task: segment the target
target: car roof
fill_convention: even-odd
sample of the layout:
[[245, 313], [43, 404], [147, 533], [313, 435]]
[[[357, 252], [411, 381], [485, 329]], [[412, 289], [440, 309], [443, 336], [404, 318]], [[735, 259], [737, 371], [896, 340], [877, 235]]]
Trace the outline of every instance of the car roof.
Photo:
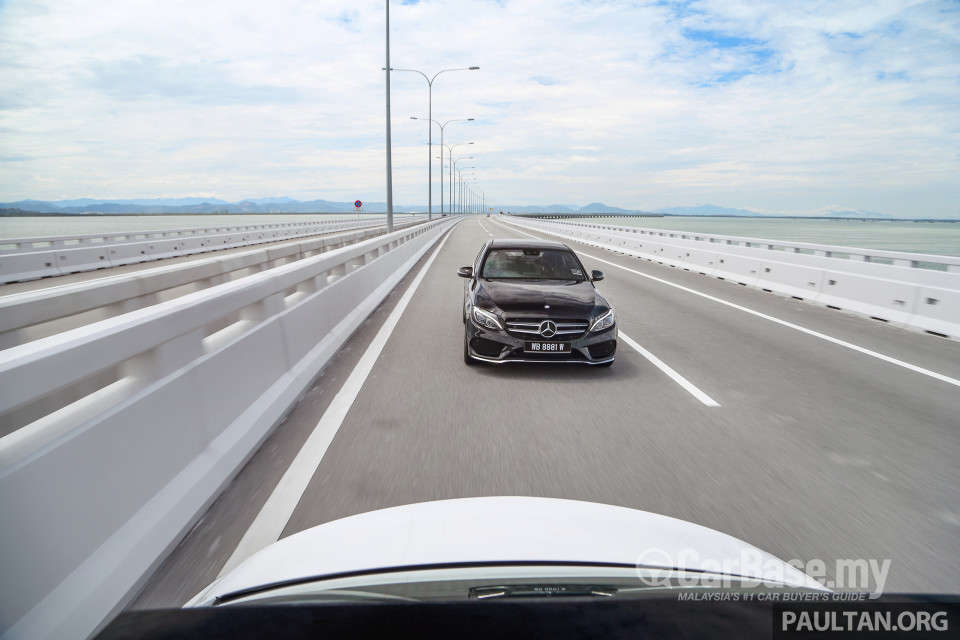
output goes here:
[[490, 242], [490, 249], [519, 248], [544, 249], [558, 249], [571, 250], [566, 245], [560, 242], [547, 240], [538, 240], [519, 238], [509, 238], [507, 239], [495, 239]]

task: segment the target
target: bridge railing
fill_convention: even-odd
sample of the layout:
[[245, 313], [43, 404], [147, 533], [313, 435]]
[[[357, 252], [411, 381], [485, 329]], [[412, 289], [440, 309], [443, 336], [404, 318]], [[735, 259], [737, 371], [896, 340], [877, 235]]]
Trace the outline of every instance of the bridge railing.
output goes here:
[[619, 235], [635, 234], [653, 239], [690, 241], [694, 242], [751, 248], [824, 257], [829, 257], [897, 266], [956, 272], [960, 272], [960, 257], [892, 251], [888, 250], [820, 244], [749, 237], [647, 228], [567, 221], [553, 221], [554, 224], [575, 228], [580, 227], [609, 231]]
[[[386, 233], [386, 226], [381, 225], [322, 236], [314, 236], [276, 245], [223, 255], [215, 253], [208, 257], [156, 267], [147, 270], [5, 296], [0, 295], [0, 350], [61, 332], [76, 326], [112, 317], [284, 264], [316, 255]], [[422, 223], [422, 218], [403, 217], [395, 223], [395, 230]]]
[[[249, 225], [233, 225], [180, 229], [7, 239], [0, 240], [0, 284], [61, 275], [225, 249], [361, 228], [385, 224], [386, 216], [337, 217], [327, 220]], [[423, 216], [398, 216], [398, 222], [414, 218], [423, 220]]]
[[678, 268], [801, 299], [901, 326], [960, 340], [960, 257], [941, 256], [684, 232], [678, 232], [582, 223], [511, 218], [507, 222]]
[[12, 638], [85, 637], [134, 595], [144, 580], [307, 389], [328, 360], [455, 219], [447, 218], [371, 239], [0, 352], [0, 416], [19, 418], [0, 444], [0, 632]]

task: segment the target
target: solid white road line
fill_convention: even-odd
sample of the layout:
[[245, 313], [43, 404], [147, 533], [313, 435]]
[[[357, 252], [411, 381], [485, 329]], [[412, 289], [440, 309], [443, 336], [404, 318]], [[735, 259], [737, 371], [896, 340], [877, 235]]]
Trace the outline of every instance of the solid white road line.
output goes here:
[[399, 301], [324, 414], [296, 457], [220, 572], [218, 577], [223, 576], [253, 554], [278, 540], [309, 484], [325, 453], [358, 395], [387, 341], [428, 270], [450, 236], [448, 232]]
[[615, 263], [580, 251], [580, 254], [598, 261], [704, 298], [784, 326], [881, 360], [956, 386], [960, 387], [960, 380], [953, 378], [859, 346], [795, 324], [716, 297]]
[[[643, 356], [696, 398], [705, 405], [711, 407], [719, 407], [722, 406], [701, 390], [678, 373], [676, 371], [638, 343], [621, 331], [618, 331], [618, 337]], [[540, 239], [523, 231], [516, 230], [534, 238]]]
[[722, 406], [650, 352], [621, 331], [618, 334], [619, 339], [626, 343], [631, 347], [642, 355], [702, 403], [709, 407], [718, 407]]

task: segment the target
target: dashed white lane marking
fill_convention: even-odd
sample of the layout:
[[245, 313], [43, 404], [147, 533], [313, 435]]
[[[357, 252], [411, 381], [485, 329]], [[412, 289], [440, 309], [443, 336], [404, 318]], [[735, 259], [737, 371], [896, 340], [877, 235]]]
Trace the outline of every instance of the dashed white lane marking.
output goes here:
[[305, 491], [325, 453], [358, 395], [382, 350], [425, 275], [449, 237], [449, 233], [441, 242], [397, 304], [324, 414], [296, 457], [222, 569], [218, 577], [223, 576], [253, 554], [278, 540]]
[[878, 359], [956, 386], [960, 387], [960, 380], [906, 362], [798, 325], [710, 295], [615, 263], [583, 252], [578, 252], [582, 255], [598, 261], [655, 281], [707, 299], [781, 325]]
[[666, 364], [649, 351], [643, 347], [621, 331], [618, 331], [618, 337], [656, 366], [673, 380], [705, 405], [709, 407], [720, 407], [721, 405]]
[[[618, 337], [639, 353], [687, 391], [703, 404], [710, 407], [720, 407], [721, 405], [649, 351], [621, 331], [618, 331]], [[537, 237], [523, 231], [515, 230], [534, 238], [538, 238]]]

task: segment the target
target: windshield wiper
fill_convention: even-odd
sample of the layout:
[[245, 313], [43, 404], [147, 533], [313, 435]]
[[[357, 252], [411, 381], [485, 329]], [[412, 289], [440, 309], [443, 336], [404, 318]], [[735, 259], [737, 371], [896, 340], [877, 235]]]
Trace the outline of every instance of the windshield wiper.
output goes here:
[[584, 597], [588, 596], [611, 597], [617, 594], [619, 590], [617, 587], [606, 585], [563, 584], [528, 584], [524, 585], [500, 585], [469, 588], [469, 597], [475, 599], [500, 598], [545, 597]]

